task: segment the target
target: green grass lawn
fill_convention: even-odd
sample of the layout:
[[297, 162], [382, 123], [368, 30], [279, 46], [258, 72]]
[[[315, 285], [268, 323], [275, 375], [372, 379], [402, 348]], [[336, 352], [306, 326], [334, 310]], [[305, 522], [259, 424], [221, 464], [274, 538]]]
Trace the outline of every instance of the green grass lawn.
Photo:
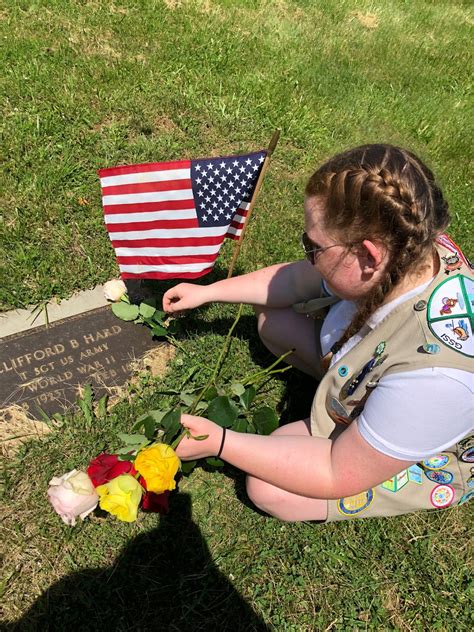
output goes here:
[[[267, 145], [275, 127], [283, 130], [238, 263], [239, 273], [300, 256], [299, 237], [303, 224], [302, 203], [304, 183], [319, 162], [339, 150], [366, 142], [384, 141], [402, 145], [418, 153], [436, 172], [452, 209], [451, 235], [473, 256], [470, 184], [472, 124], [469, 96], [473, 12], [469, 2], [328, 0], [287, 1], [137, 0], [122, 1], [5, 0], [1, 10], [3, 84], [2, 273], [0, 304], [3, 310], [67, 296], [118, 275], [114, 255], [103, 225], [97, 169], [118, 164], [208, 156], [254, 150]], [[81, 414], [66, 419], [46, 441], [29, 444], [16, 459], [5, 461], [4, 564], [2, 603], [6, 622], [20, 621], [17, 629], [128, 630], [328, 630], [332, 629], [471, 630], [473, 625], [469, 538], [472, 510], [468, 505], [443, 512], [332, 525], [284, 524], [256, 513], [246, 500], [242, 475], [230, 469], [217, 474], [199, 470], [183, 482], [166, 519], [146, 515], [131, 526], [97, 516], [70, 530], [50, 511], [44, 494], [50, 477], [86, 463], [114, 440], [116, 429], [127, 430], [140, 413], [157, 404], [156, 384], [144, 375], [119, 405], [90, 429]], [[206, 376], [235, 313], [234, 307], [211, 306], [188, 317], [181, 349], [160, 386], [178, 386], [192, 363], [202, 365], [201, 376]], [[257, 340], [252, 313], [247, 309], [237, 329], [225, 370], [236, 378], [272, 361]], [[292, 371], [270, 385], [265, 401], [291, 420], [306, 413], [313, 385]], [[232, 251], [227, 244], [211, 278], [225, 273]]]

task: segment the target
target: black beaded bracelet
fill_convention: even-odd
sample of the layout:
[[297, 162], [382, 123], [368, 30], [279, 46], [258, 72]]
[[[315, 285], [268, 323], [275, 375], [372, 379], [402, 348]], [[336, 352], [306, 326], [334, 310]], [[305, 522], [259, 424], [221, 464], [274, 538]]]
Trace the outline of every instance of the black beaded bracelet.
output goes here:
[[222, 438], [219, 450], [216, 456], [216, 458], [220, 458], [221, 455], [223, 450], [225, 441], [226, 433], [226, 428], [223, 428], [223, 431]]

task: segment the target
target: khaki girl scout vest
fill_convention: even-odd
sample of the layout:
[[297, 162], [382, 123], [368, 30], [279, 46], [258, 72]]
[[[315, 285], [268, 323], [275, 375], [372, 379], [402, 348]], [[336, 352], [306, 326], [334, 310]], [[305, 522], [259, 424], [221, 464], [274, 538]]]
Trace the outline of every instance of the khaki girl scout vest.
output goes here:
[[[438, 274], [424, 291], [395, 308], [353, 348], [329, 368], [317, 389], [311, 409], [311, 429], [313, 436], [334, 438], [361, 413], [367, 400], [383, 376], [427, 367], [444, 367], [473, 371], [474, 341], [474, 277], [469, 264], [460, 250], [447, 236], [442, 235], [437, 243], [441, 266]], [[328, 520], [341, 520], [353, 517], [367, 517], [377, 515], [395, 515], [423, 509], [443, 508], [455, 504], [461, 504], [474, 496], [474, 436], [470, 435], [452, 447], [403, 471], [377, 487], [351, 497], [328, 501]], [[297, 312], [309, 313], [320, 309], [319, 299], [294, 306]]]

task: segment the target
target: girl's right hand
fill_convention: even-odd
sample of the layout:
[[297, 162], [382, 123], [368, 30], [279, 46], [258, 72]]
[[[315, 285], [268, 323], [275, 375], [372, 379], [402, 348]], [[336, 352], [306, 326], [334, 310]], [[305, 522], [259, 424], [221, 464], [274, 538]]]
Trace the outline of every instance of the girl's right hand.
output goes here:
[[199, 307], [208, 301], [208, 286], [203, 286], [187, 283], [180, 283], [167, 291], [163, 296], [162, 302], [164, 312], [172, 314], [178, 314], [183, 311]]

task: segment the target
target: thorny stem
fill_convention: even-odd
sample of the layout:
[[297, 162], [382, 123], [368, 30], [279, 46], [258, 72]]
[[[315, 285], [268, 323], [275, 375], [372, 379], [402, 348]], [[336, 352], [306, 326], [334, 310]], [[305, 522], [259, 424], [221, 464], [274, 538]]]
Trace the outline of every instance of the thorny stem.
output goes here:
[[243, 304], [240, 304], [237, 315], [233, 323], [228, 332], [212, 375], [200, 392], [190, 408], [189, 414], [194, 414], [198, 405], [205, 393], [212, 384], [214, 384], [221, 370], [226, 355], [229, 349], [232, 334], [241, 316]]

